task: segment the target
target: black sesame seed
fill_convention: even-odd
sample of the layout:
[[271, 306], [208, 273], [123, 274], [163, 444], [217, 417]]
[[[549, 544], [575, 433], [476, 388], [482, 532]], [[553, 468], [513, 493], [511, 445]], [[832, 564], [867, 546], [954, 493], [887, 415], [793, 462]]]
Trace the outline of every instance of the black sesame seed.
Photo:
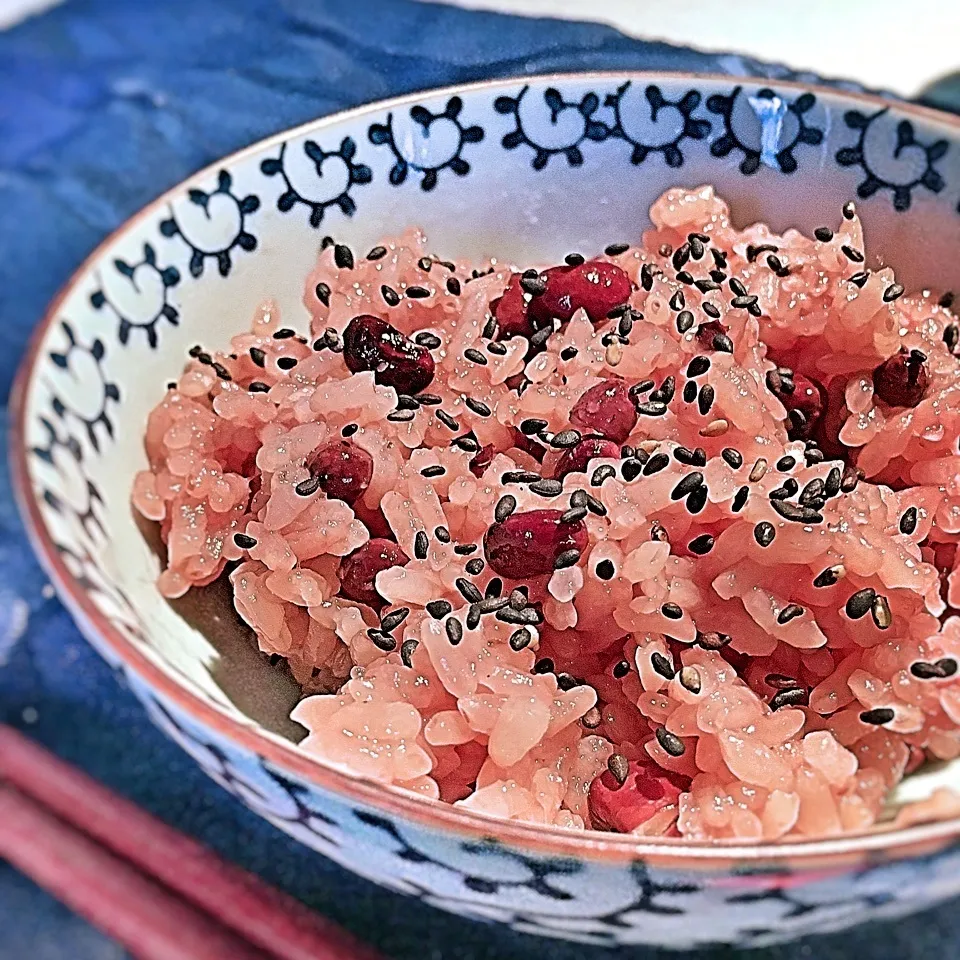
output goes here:
[[687, 310], [683, 310], [678, 315], [676, 321], [676, 326], [679, 333], [684, 334], [688, 332], [694, 325], [694, 317], [693, 313]]
[[344, 426], [341, 430], [342, 437], [349, 437], [353, 435], [357, 432], [359, 428], [356, 423], [349, 423]]
[[667, 407], [665, 402], [651, 401], [637, 404], [636, 409], [639, 415], [657, 417], [662, 416], [666, 413]]
[[852, 220], [855, 215], [855, 205], [853, 201], [847, 201], [842, 208], [842, 214], [845, 219]]
[[376, 628], [371, 628], [367, 630], [367, 634], [377, 648], [383, 651], [388, 652], [395, 650], [397, 645], [396, 639], [388, 634]]
[[213, 370], [219, 378], [225, 381], [232, 381], [232, 376], [225, 366], [218, 362], [214, 362], [212, 365]]
[[724, 448], [721, 453], [721, 456], [728, 465], [735, 469], [739, 469], [743, 463], [743, 458], [741, 453], [737, 450], [733, 448]]
[[669, 300], [669, 308], [674, 311], [679, 311], [683, 309], [685, 305], [685, 296], [682, 290], [677, 290]]
[[818, 523], [823, 521], [822, 515], [812, 508], [798, 505], [786, 500], [770, 500], [771, 505], [777, 514], [783, 518], [792, 522], [811, 523]]
[[352, 269], [354, 266], [354, 259], [352, 251], [348, 246], [341, 244], [336, 244], [334, 248], [334, 257], [335, 265], [340, 269]]
[[616, 475], [616, 470], [612, 465], [606, 464], [600, 466], [595, 469], [591, 477], [591, 486], [596, 487], [600, 487], [608, 479]]
[[688, 240], [690, 249], [690, 255], [692, 259], [699, 260], [703, 258], [705, 252], [704, 243], [700, 235], [691, 235]]
[[405, 291], [406, 297], [413, 299], [420, 299], [428, 297], [432, 294], [429, 289], [419, 286], [410, 286]]
[[542, 617], [535, 607], [528, 607], [518, 610], [510, 606], [508, 606], [496, 612], [495, 616], [497, 620], [513, 625], [536, 625], [542, 622]]
[[566, 672], [558, 672], [556, 676], [558, 689], [565, 692], [575, 688], [584, 684], [572, 675]]
[[842, 564], [836, 564], [823, 570], [814, 578], [813, 583], [814, 587], [823, 588], [833, 586], [841, 580], [845, 574], [845, 570]]
[[713, 338], [712, 343], [713, 349], [719, 352], [728, 353], [733, 353], [734, 348], [733, 343], [728, 335], [721, 333], [717, 333]]
[[449, 293], [456, 296], [461, 294], [461, 285], [459, 280], [455, 277], [448, 277], [446, 281], [446, 288]]
[[565, 524], [575, 523], [581, 521], [587, 514], [587, 509], [584, 505], [579, 507], [572, 507], [560, 515], [559, 522]]
[[887, 287], [884, 291], [882, 297], [883, 301], [888, 303], [894, 301], [904, 294], [904, 288], [901, 284], [895, 283]]
[[565, 256], [565, 262], [570, 266], [577, 266], [581, 265], [585, 262], [585, 258], [580, 253], [570, 253]]
[[466, 406], [473, 412], [482, 417], [489, 417], [492, 412], [488, 405], [481, 401], [468, 397], [465, 401]]
[[669, 403], [674, 397], [676, 386], [676, 381], [674, 375], [668, 375], [662, 382], [659, 388], [658, 388], [650, 394], [649, 400], [654, 403]]
[[623, 679], [630, 671], [630, 666], [629, 662], [625, 660], [622, 660], [615, 664], [612, 670], [612, 674], [615, 679]]
[[675, 270], [680, 271], [690, 258], [690, 247], [689, 243], [684, 243], [675, 250], [672, 256], [672, 263]]
[[449, 616], [444, 622], [446, 634], [451, 645], [455, 646], [459, 644], [463, 637], [463, 626], [459, 620]]
[[416, 559], [420, 560], [424, 560], [428, 557], [429, 544], [429, 540], [425, 531], [420, 530], [415, 534], [414, 545], [414, 554]]
[[711, 551], [715, 542], [714, 537], [708, 534], [701, 534], [689, 542], [688, 547], [690, 551], [696, 555], [703, 555]]
[[918, 520], [918, 512], [916, 507], [909, 507], [903, 514], [900, 519], [899, 525], [899, 529], [902, 534], [911, 535], [915, 532]]
[[526, 648], [532, 642], [533, 636], [529, 629], [522, 627], [512, 633], [509, 639], [509, 645], [513, 650], [518, 652]]
[[732, 502], [731, 507], [732, 512], [738, 513], [742, 510], [746, 503], [749, 495], [749, 487], [745, 485], [739, 488]]
[[435, 619], [441, 619], [449, 614], [452, 610], [452, 604], [448, 601], [444, 599], [431, 601], [426, 604], [425, 607], [429, 615]]
[[456, 438], [450, 444], [468, 452], [475, 453], [480, 450], [480, 444], [471, 435], [467, 434]]
[[298, 362], [296, 358], [288, 356], [280, 356], [276, 362], [278, 367], [283, 370], [289, 370], [296, 366]]
[[437, 409], [435, 412], [435, 416], [448, 428], [453, 431], [457, 431], [460, 429], [459, 424], [454, 418], [445, 411], [441, 409]]
[[864, 254], [860, 251], [846, 244], [841, 246], [841, 250], [847, 258], [853, 262], [860, 263], [864, 262]]
[[847, 615], [851, 620], [858, 620], [867, 615], [873, 606], [873, 601], [876, 599], [877, 593], [872, 587], [866, 587], [862, 590], [859, 590], [855, 593], [850, 594], [844, 607]]
[[792, 469], [796, 466], [796, 459], [792, 456], [786, 455], [778, 460], [775, 465], [777, 470], [781, 472], [786, 472]]
[[685, 284], [690, 285], [694, 283], [694, 276], [689, 272], [684, 270], [677, 273], [676, 278], [679, 281]]
[[403, 394], [398, 394], [397, 399], [397, 409], [404, 410], [415, 410], [419, 409], [420, 405], [419, 401], [415, 398], [411, 396]]
[[805, 485], [798, 499], [801, 504], [813, 506], [817, 504], [822, 504], [825, 499], [825, 483], [819, 478], [815, 478]]
[[315, 286], [315, 293], [319, 301], [325, 306], [329, 307], [330, 302], [331, 290], [328, 284], [321, 282]]
[[856, 489], [860, 479], [858, 469], [849, 463], [844, 468], [840, 485], [840, 490], [845, 493], [849, 493]]
[[804, 609], [800, 606], [796, 604], [789, 604], [780, 611], [777, 617], [777, 622], [782, 625], [788, 623], [794, 619], [803, 615]]
[[781, 690], [772, 697], [769, 703], [771, 710], [775, 711], [781, 708], [789, 706], [797, 706], [805, 703], [808, 698], [808, 692], [802, 688], [796, 687]]
[[623, 253], [630, 249], [630, 245], [626, 243], [615, 243], [607, 246], [604, 251], [607, 256], [615, 256]]
[[698, 408], [702, 416], [707, 416], [713, 404], [715, 396], [715, 390], [711, 384], [705, 384], [700, 389], [698, 397]]
[[434, 530], [434, 537], [440, 542], [446, 544], [450, 542], [451, 538], [449, 531], [446, 526], [439, 525]]
[[[922, 661], [917, 661], [910, 665], [910, 673], [919, 679], [925, 680], [934, 679], [945, 679], [948, 675], [940, 665], [940, 663], [930, 663]], [[956, 661], [951, 661], [954, 665], [954, 673], [956, 669]]]
[[528, 489], [539, 496], [550, 498], [561, 495], [563, 488], [561, 482], [553, 479], [540, 479], [530, 484]]
[[532, 669], [532, 673], [536, 675], [540, 675], [553, 672], [555, 668], [553, 660], [547, 657], [545, 657], [536, 661]]
[[644, 469], [644, 465], [640, 460], [633, 458], [625, 459], [621, 464], [621, 473], [625, 481], [630, 482], [635, 480], [640, 476]]
[[413, 420], [415, 416], [415, 411], [407, 409], [405, 410], [397, 410], [387, 414], [386, 419], [392, 422], [408, 422]]
[[644, 290], [648, 292], [652, 289], [653, 281], [653, 274], [651, 265], [645, 263], [641, 268], [640, 275], [641, 285]]
[[673, 620], [680, 620], [683, 616], [683, 612], [680, 606], [671, 602], [667, 602], [661, 606], [660, 610], [663, 616]]
[[762, 547], [767, 547], [772, 543], [776, 535], [776, 531], [773, 525], [766, 521], [762, 521], [754, 526], [754, 537], [757, 543]]
[[547, 420], [536, 418], [529, 418], [522, 421], [519, 428], [522, 433], [527, 436], [532, 436], [540, 433], [549, 426]]
[[710, 302], [703, 302], [700, 309], [712, 319], [719, 319], [721, 314], [719, 308], [714, 304]]
[[482, 558], [477, 557], [468, 561], [465, 565], [466, 572], [473, 576], [476, 576], [480, 574], [484, 568], [485, 564]]
[[257, 546], [258, 541], [254, 538], [248, 535], [241, 533], [235, 533], [233, 537], [235, 545], [241, 549], [248, 550]]
[[469, 348], [464, 351], [465, 358], [480, 365], [486, 365], [488, 362], [486, 357], [478, 350], [474, 348]]
[[442, 342], [436, 335], [427, 331], [419, 332], [413, 339], [419, 345], [431, 350], [440, 347]]
[[695, 281], [695, 286], [703, 293], [708, 293], [720, 289], [720, 284], [712, 280], [704, 279], [699, 279]]
[[756, 295], [742, 295], [734, 298], [731, 302], [731, 307], [738, 309], [745, 309], [754, 305], [759, 301]]
[[665, 752], [674, 757], [681, 757], [685, 752], [685, 746], [683, 740], [667, 730], [664, 726], [656, 729], [656, 737], [658, 742]]
[[879, 726], [891, 722], [895, 717], [895, 713], [893, 709], [886, 707], [880, 707], [864, 711], [859, 714], [859, 718], [864, 724]]
[[708, 488], [704, 485], [691, 492], [686, 501], [686, 509], [690, 514], [695, 515], [701, 512], [706, 505], [708, 494]]
[[868, 272], [860, 270], [847, 279], [861, 289], [865, 285], [869, 278]]
[[603, 559], [595, 566], [595, 571], [598, 578], [605, 581], [611, 580], [615, 574], [615, 567], [612, 561], [608, 559]]
[[698, 390], [698, 386], [694, 381], [690, 380], [685, 384], [682, 396], [684, 402], [689, 404], [694, 402], [697, 398]]
[[556, 558], [554, 565], [557, 570], [573, 566], [579, 561], [581, 554], [579, 550], [574, 548], [560, 553]]
[[834, 233], [830, 228], [824, 227], [819, 227], [813, 231], [816, 239], [822, 242], [829, 242], [833, 239]]
[[397, 306], [400, 302], [400, 295], [392, 288], [385, 284], [381, 286], [381, 293], [382, 297], [389, 307]]
[[517, 504], [516, 498], [508, 494], [500, 498], [495, 507], [495, 518], [496, 522], [501, 523], [505, 520], [515, 511]]
[[707, 372], [711, 366], [711, 362], [709, 358], [703, 355], [698, 355], [693, 358], [688, 365], [686, 372], [686, 377], [697, 377]]
[[421, 475], [426, 478], [435, 478], [444, 475], [446, 471], [442, 465], [431, 465], [420, 470]]
[[312, 476], [297, 484], [294, 488], [297, 495], [303, 497], [307, 497], [313, 495], [320, 487], [322, 481], [320, 477]]
[[582, 436], [578, 431], [570, 429], [563, 431], [554, 435], [550, 441], [550, 445], [556, 448], [564, 449], [573, 447], [580, 443]]
[[391, 633], [406, 619], [410, 612], [409, 607], [400, 607], [382, 616], [380, 624], [380, 629], [387, 633]]
[[401, 644], [400, 653], [401, 661], [404, 666], [408, 668], [412, 668], [412, 657], [419, 645], [419, 641], [410, 637]]
[[529, 471], [517, 470], [515, 471], [505, 471], [501, 476], [501, 481], [503, 484], [516, 483], [530, 483], [535, 482], [541, 479], [540, 475]]
[[621, 754], [615, 753], [608, 758], [607, 764], [608, 769], [620, 786], [625, 783], [629, 774], [629, 762], [627, 758]]
[[375, 261], [380, 259], [386, 255], [387, 251], [386, 246], [374, 246], [368, 253], [366, 257], [367, 260]]
[[681, 499], [703, 485], [704, 479], [703, 474], [697, 471], [686, 475], [678, 482], [671, 492], [671, 499], [676, 501]]

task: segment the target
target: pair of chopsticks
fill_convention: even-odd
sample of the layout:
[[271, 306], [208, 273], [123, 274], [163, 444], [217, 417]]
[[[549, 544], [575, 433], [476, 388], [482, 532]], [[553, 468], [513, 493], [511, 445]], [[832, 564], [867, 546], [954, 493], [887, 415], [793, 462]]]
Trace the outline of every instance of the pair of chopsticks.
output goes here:
[[138, 960], [373, 960], [378, 955], [340, 928], [258, 878], [219, 858], [212, 851], [118, 796], [9, 727], [0, 724], [0, 859], [4, 859], [125, 947]]

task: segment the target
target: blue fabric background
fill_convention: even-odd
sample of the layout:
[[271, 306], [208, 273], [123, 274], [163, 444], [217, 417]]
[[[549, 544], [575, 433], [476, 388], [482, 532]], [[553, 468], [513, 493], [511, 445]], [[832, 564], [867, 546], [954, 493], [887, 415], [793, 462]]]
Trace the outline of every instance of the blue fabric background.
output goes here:
[[[632, 40], [606, 27], [473, 13], [397, 0], [163, 0], [70, 0], [64, 6], [0, 35], [0, 399], [5, 399], [23, 346], [50, 298], [94, 245], [143, 204], [199, 167], [268, 134], [339, 109], [408, 91], [493, 76], [593, 68], [655, 68], [783, 75], [788, 72], [737, 57], [710, 55]], [[192, 761], [154, 730], [137, 704], [86, 645], [57, 601], [45, 595], [43, 575], [31, 559], [13, 506], [5, 466], [0, 471], [0, 719], [17, 725], [126, 796], [367, 938], [391, 957], [439, 960], [524, 960], [548, 951], [555, 960], [606, 957], [609, 952], [538, 940], [455, 918], [386, 892], [341, 870], [283, 836], [206, 779]], [[0, 863], [0, 960], [113, 960], [124, 953], [6, 866]], [[922, 960], [957, 956], [960, 915], [949, 906], [912, 919], [753, 954], [756, 960], [838, 960], [861, 955], [876, 960]], [[697, 953], [710, 960], [734, 956], [732, 950]], [[681, 955], [636, 951], [644, 960]]]

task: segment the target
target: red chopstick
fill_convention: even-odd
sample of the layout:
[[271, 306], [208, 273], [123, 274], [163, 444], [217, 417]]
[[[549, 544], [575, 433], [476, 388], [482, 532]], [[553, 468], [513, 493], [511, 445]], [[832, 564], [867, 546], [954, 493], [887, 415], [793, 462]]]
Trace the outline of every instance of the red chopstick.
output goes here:
[[268, 954], [217, 923], [53, 815], [11, 786], [0, 784], [0, 857], [7, 860], [37, 883], [127, 948], [139, 960], [265, 960]]
[[[6, 805], [22, 807], [22, 795], [28, 795], [59, 817], [117, 855], [101, 862], [103, 869], [125, 860], [139, 868], [151, 881], [179, 894], [183, 899], [270, 956], [283, 960], [374, 960], [379, 955], [333, 923], [258, 878], [225, 861], [198, 842], [167, 825], [111, 791], [9, 727], [0, 724], [0, 778], [5, 778], [21, 796], [17, 804], [5, 797]], [[30, 866], [21, 864], [30, 851], [24, 852], [0, 816], [0, 842], [14, 849], [20, 868], [30, 875]], [[141, 956], [206, 958], [207, 954], [145, 954]]]

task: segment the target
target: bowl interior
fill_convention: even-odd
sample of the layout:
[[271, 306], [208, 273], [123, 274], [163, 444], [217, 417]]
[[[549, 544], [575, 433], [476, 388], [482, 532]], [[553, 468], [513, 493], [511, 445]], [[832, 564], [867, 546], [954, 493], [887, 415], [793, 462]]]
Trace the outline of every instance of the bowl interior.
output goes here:
[[[139, 213], [89, 259], [48, 314], [21, 378], [19, 470], [33, 536], [86, 634], [114, 661], [135, 648], [197, 697], [271, 737], [297, 740], [303, 731], [287, 717], [298, 692], [286, 674], [256, 653], [221, 584], [170, 603], [154, 587], [160, 567], [155, 532], [137, 523], [129, 504], [132, 478], [145, 464], [142, 440], [146, 418], [194, 343], [219, 348], [248, 324], [257, 303], [275, 298], [287, 325], [307, 329], [301, 289], [325, 233], [363, 253], [380, 238], [420, 224], [439, 255], [547, 262], [574, 250], [590, 253], [611, 242], [639, 240], [651, 202], [668, 186], [712, 183], [730, 202], [738, 225], [762, 219], [776, 229], [836, 224], [844, 201], [858, 200], [871, 257], [894, 264], [907, 288], [960, 286], [960, 125], [907, 106], [787, 83], [766, 84], [696, 76], [597, 74], [492, 83], [408, 97], [323, 120], [273, 138], [215, 164]], [[906, 782], [900, 794], [916, 799], [941, 782], [960, 783], [960, 767], [949, 765]]]

